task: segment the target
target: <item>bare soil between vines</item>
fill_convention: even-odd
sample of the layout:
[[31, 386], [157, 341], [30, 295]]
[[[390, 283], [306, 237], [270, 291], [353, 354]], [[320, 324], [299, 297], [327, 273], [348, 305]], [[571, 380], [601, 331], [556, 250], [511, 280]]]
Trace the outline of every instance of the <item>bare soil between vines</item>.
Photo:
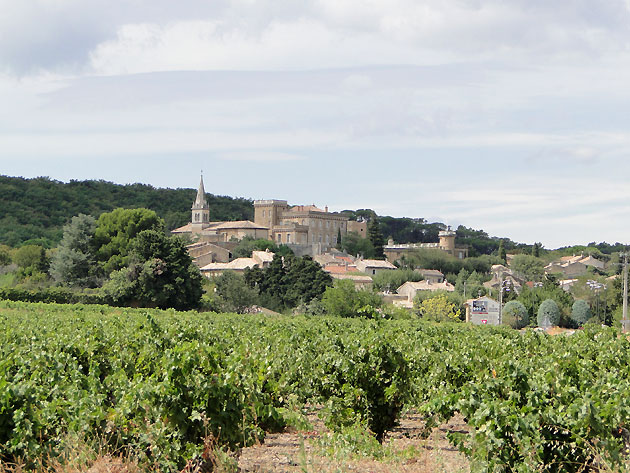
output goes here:
[[470, 466], [466, 457], [451, 445], [447, 437], [447, 432], [468, 432], [468, 428], [461, 417], [455, 417], [449, 422], [435, 429], [428, 438], [422, 438], [423, 423], [419, 415], [410, 412], [402, 418], [399, 425], [386, 435], [384, 443], [394, 453], [381, 460], [365, 457], [358, 458], [348, 454], [325, 454], [318, 439], [328, 431], [316, 414], [309, 415], [309, 420], [314, 427], [313, 431], [303, 432], [292, 430], [282, 433], [268, 434], [262, 444], [246, 448], [241, 451], [238, 460], [239, 471], [243, 473], [316, 473], [350, 472], [359, 473], [440, 473], [459, 473], [470, 472]]

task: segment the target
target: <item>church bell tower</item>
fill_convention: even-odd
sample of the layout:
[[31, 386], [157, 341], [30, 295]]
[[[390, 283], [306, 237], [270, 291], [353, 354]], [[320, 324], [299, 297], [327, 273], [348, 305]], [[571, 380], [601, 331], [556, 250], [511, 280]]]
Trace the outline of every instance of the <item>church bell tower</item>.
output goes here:
[[209, 225], [209, 207], [206, 199], [203, 178], [202, 174], [196, 198], [192, 206], [192, 219], [191, 221], [193, 233], [200, 232]]

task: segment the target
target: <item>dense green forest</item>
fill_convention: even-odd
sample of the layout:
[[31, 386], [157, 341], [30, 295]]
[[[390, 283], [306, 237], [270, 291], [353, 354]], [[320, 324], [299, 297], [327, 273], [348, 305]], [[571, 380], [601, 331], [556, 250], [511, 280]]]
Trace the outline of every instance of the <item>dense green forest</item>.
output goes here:
[[[195, 189], [165, 189], [143, 184], [120, 185], [104, 181], [72, 181], [65, 183], [44, 177], [29, 179], [18, 177], [0, 176], [0, 243], [12, 246], [19, 246], [27, 242], [40, 244], [46, 247], [54, 247], [61, 239], [63, 225], [67, 224], [73, 216], [83, 213], [97, 217], [101, 214], [117, 208], [147, 208], [155, 211], [166, 223], [167, 229], [172, 229], [190, 222], [190, 208], [196, 194]], [[253, 209], [252, 200], [207, 194], [211, 218], [216, 221], [253, 219]]]

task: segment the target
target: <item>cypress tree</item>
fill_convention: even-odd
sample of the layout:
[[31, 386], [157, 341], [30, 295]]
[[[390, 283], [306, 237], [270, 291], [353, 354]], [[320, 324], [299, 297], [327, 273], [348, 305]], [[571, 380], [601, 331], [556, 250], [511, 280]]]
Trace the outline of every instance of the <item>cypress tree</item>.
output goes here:
[[372, 244], [374, 248], [374, 254], [376, 259], [385, 259], [383, 248], [384, 244], [384, 238], [380, 228], [380, 225], [376, 216], [370, 220], [368, 227], [368, 238]]
[[503, 242], [503, 240], [500, 240], [498, 251], [498, 255], [501, 260], [502, 260], [505, 264], [507, 260], [507, 257]]

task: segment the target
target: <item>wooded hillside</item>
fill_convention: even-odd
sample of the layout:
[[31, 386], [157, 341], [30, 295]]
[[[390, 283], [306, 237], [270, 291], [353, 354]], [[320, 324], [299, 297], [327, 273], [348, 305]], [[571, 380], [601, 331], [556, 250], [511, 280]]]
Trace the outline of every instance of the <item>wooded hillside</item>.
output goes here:
[[[69, 222], [72, 217], [81, 213], [97, 217], [102, 213], [118, 208], [134, 208], [143, 207], [153, 210], [165, 220], [168, 230], [190, 222], [190, 208], [196, 194], [196, 189], [165, 189], [143, 184], [120, 185], [104, 181], [72, 181], [65, 183], [43, 177], [28, 179], [17, 177], [0, 176], [0, 243], [17, 246], [29, 241], [38, 243], [48, 247], [54, 247], [61, 239], [63, 225]], [[252, 200], [207, 194], [212, 220], [242, 220], [253, 219], [253, 209]]]

